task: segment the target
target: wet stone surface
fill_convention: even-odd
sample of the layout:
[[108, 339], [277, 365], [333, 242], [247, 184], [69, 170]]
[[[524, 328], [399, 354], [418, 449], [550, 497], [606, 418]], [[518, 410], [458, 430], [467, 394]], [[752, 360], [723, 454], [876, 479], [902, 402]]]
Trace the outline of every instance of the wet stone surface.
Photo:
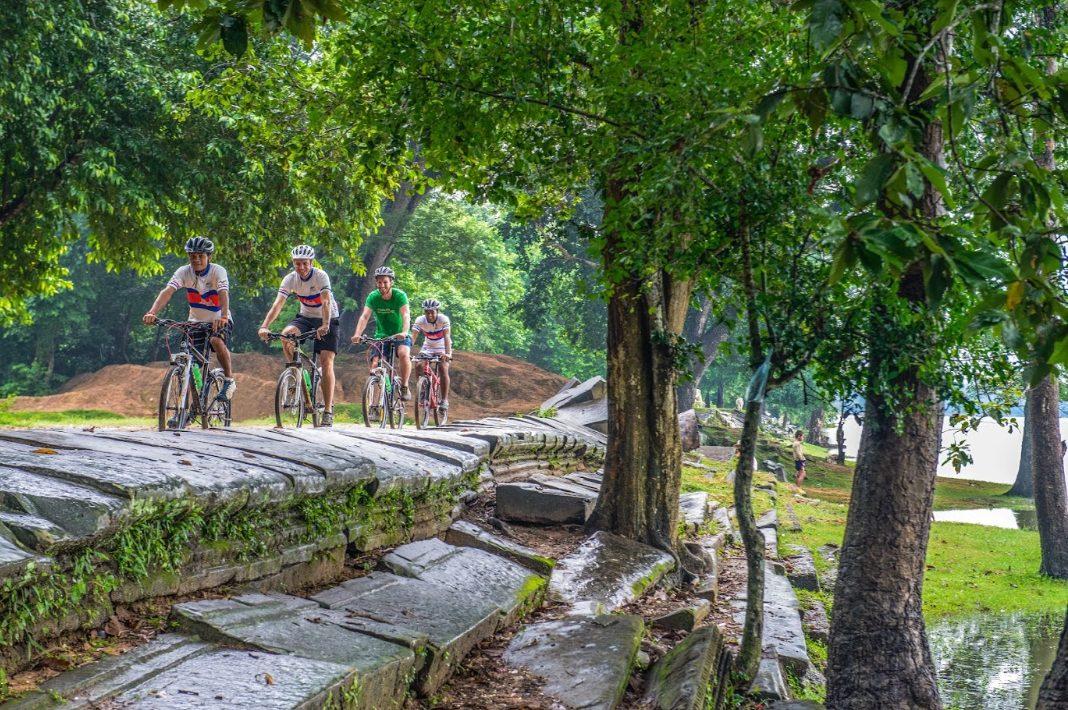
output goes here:
[[[802, 677], [808, 672], [811, 666], [801, 622], [799, 602], [788, 579], [784, 575], [777, 574], [770, 563], [765, 563], [765, 585], [764, 602], [765, 622], [763, 638], [763, 648], [766, 655], [775, 654], [785, 668], [789, 668], [797, 677]], [[740, 625], [744, 619], [745, 600], [733, 600], [732, 605], [735, 609], [735, 619]]]
[[674, 560], [669, 554], [638, 542], [602, 532], [590, 536], [574, 551], [558, 561], [550, 582], [550, 594], [588, 612], [612, 611], [636, 599], [653, 586], [662, 576], [673, 568]]
[[791, 546], [791, 555], [784, 560], [788, 571], [787, 575], [792, 585], [797, 588], [813, 591], [819, 591], [820, 587], [812, 554], [808, 549], [802, 546]]
[[532, 482], [500, 483], [496, 488], [496, 506], [498, 516], [505, 520], [541, 524], [584, 523], [592, 512], [597, 498], [597, 492], [572, 484], [548, 485]]
[[758, 698], [773, 700], [789, 698], [789, 690], [778, 659], [773, 656], [761, 659], [756, 676], [751, 687], [750, 692]]
[[515, 562], [539, 574], [546, 576], [550, 575], [556, 563], [550, 558], [542, 556], [532, 549], [495, 534], [467, 521], [455, 521], [446, 532], [446, 542], [453, 545], [470, 547], [487, 551]]
[[615, 708], [623, 696], [644, 628], [640, 617], [629, 615], [603, 615], [598, 616], [568, 617], [563, 619], [532, 624], [516, 635], [508, 647], [503, 660], [508, 664], [528, 671], [543, 678], [542, 691], [560, 702], [565, 708], [606, 709]]

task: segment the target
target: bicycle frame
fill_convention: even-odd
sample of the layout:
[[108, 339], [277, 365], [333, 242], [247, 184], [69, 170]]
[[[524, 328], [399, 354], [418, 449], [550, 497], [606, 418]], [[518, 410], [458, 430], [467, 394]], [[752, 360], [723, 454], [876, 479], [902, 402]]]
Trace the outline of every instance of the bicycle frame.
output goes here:
[[[158, 319], [157, 326], [180, 332], [182, 340], [177, 353], [172, 351], [169, 336], [166, 341], [170, 364], [182, 368], [182, 383], [178, 401], [182, 403], [188, 402], [195, 407], [188, 412], [190, 419], [197, 414], [204, 418], [208, 417], [209, 404], [207, 400], [209, 388], [203, 384], [209, 375], [210, 358], [212, 349], [210, 341], [211, 333], [210, 329], [199, 323]], [[204, 332], [206, 336], [201, 349], [193, 347], [193, 332]], [[199, 365], [202, 373], [202, 385], [198, 388], [193, 377], [193, 365]], [[184, 428], [187, 421], [180, 420], [177, 428]]]
[[[305, 341], [317, 335], [315, 330], [294, 335], [270, 333], [269, 340], [288, 340], [294, 347], [293, 360], [286, 363], [286, 369], [293, 367], [300, 371], [299, 381], [302, 396], [312, 415], [313, 424], [318, 426], [319, 418], [316, 410], [321, 403], [317, 401], [316, 393], [322, 376], [317, 354], [313, 352], [310, 357], [301, 347]], [[306, 378], [303, 373], [308, 373]]]
[[435, 408], [441, 405], [438, 399], [438, 394], [441, 388], [440, 365], [441, 360], [440, 356], [424, 357], [421, 354], [414, 359], [422, 362], [423, 368], [423, 375], [428, 377], [431, 382], [430, 400], [429, 405]]

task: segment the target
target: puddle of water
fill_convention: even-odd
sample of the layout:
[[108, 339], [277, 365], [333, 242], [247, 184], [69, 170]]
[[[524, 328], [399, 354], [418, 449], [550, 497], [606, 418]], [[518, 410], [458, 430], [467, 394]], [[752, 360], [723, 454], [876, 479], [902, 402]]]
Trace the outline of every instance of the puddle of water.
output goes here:
[[1041, 682], [1052, 666], [1064, 621], [1063, 613], [995, 614], [947, 620], [928, 625], [927, 632], [938, 675], [938, 683], [944, 707], [948, 709], [970, 710], [976, 708], [987, 710], [1033, 710]]
[[934, 511], [934, 520], [940, 522], [951, 522], [966, 523], [1010, 529], [1021, 529], [1032, 530], [1037, 529], [1036, 511], [1032, 510], [1015, 510], [1007, 508], [994, 508], [990, 509], [976, 509], [944, 510]]

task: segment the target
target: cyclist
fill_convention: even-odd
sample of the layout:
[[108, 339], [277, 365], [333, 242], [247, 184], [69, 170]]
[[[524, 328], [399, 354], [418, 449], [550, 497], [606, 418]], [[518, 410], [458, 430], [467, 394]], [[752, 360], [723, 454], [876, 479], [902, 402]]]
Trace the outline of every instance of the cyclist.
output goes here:
[[[408, 297], [404, 291], [394, 288], [395, 274], [390, 267], [379, 267], [375, 272], [376, 290], [369, 294], [351, 340], [354, 344], [358, 342], [372, 315], [376, 322], [375, 339], [389, 338], [395, 341], [384, 344], [383, 353], [388, 359], [391, 349], [395, 346], [398, 374], [402, 383], [401, 398], [408, 401], [411, 397], [408, 384], [411, 370], [410, 349], [413, 340], [409, 334], [410, 326], [410, 315]], [[377, 357], [372, 363], [372, 368], [377, 365]]]
[[423, 314], [416, 318], [412, 326], [412, 336], [413, 343], [417, 340], [420, 332], [423, 336], [423, 342], [420, 350], [420, 354], [440, 355], [439, 368], [441, 383], [441, 401], [439, 407], [443, 410], [448, 410], [449, 376], [449, 361], [452, 357], [452, 346], [450, 320], [446, 315], [440, 312], [440, 301], [429, 297], [422, 304]]
[[[265, 317], [257, 334], [266, 342], [270, 332], [269, 327], [275, 321], [289, 296], [294, 294], [300, 303], [299, 314], [287, 324], [281, 333], [291, 335], [316, 330], [314, 353], [318, 355], [322, 370], [322, 379], [324, 411], [320, 426], [332, 426], [333, 420], [332, 404], [335, 380], [334, 363], [339, 337], [339, 312], [336, 300], [332, 298], [330, 279], [326, 272], [313, 266], [316, 251], [309, 245], [298, 245], [291, 250], [293, 269], [282, 280], [275, 300]], [[286, 362], [295, 362], [295, 343], [283, 339], [282, 344]]]
[[[167, 284], [160, 292], [142, 320], [147, 326], [156, 323], [158, 312], [164, 308], [176, 291], [184, 289], [189, 308], [189, 321], [211, 324], [212, 330], [209, 341], [224, 372], [224, 382], [219, 395], [225, 399], [231, 399], [236, 391], [236, 383], [233, 377], [230, 352], [226, 344], [232, 335], [233, 327], [229, 305], [229, 292], [227, 272], [221, 265], [210, 263], [215, 248], [213, 242], [204, 237], [197, 236], [189, 239], [184, 246], [190, 263], [177, 269]], [[207, 333], [192, 333], [191, 339], [195, 349], [202, 350]]]

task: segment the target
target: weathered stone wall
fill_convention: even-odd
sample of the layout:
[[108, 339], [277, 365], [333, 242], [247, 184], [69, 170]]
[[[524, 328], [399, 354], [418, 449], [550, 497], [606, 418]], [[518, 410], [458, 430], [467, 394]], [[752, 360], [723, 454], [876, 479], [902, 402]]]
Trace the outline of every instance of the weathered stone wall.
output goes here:
[[0, 667], [12, 670], [29, 659], [28, 646], [67, 632], [101, 625], [117, 604], [241, 583], [254, 583], [258, 588], [287, 590], [328, 580], [341, 572], [346, 551], [361, 552], [435, 535], [447, 528], [494, 470], [548, 463], [567, 469], [603, 461], [604, 436], [591, 430], [546, 419], [527, 417], [461, 422], [441, 429], [401, 432], [348, 428], [295, 430], [245, 429], [167, 433], [119, 430], [0, 430]]

